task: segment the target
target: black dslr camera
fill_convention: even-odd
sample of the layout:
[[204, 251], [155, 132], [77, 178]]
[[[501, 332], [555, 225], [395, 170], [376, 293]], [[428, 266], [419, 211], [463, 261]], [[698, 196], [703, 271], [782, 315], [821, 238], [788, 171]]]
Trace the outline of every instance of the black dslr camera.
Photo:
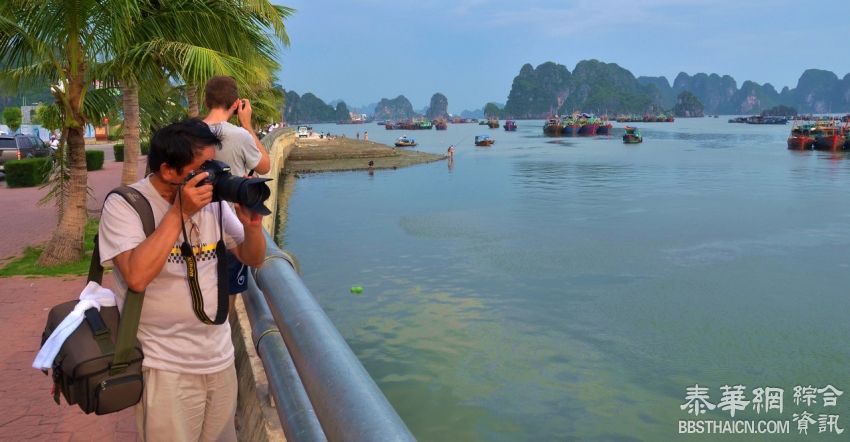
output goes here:
[[189, 173], [184, 182], [189, 180], [203, 172], [208, 172], [208, 176], [197, 185], [213, 184], [213, 201], [225, 201], [237, 203], [245, 208], [263, 215], [268, 215], [272, 213], [262, 204], [270, 197], [270, 190], [266, 182], [272, 180], [267, 178], [248, 178], [232, 176], [230, 172], [230, 166], [220, 160], [206, 160], [200, 168]]

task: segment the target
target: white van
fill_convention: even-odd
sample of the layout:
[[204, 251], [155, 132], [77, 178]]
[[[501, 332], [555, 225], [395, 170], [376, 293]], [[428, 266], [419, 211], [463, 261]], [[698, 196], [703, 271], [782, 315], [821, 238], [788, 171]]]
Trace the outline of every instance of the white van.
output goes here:
[[308, 126], [298, 126], [297, 131], [298, 137], [300, 138], [309, 136], [309, 130]]

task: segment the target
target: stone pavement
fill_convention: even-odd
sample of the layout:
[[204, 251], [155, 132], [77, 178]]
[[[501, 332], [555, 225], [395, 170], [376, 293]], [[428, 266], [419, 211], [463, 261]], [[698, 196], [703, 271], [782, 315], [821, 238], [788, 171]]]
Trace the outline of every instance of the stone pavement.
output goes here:
[[[40, 278], [13, 277], [0, 279], [0, 350], [0, 441], [36, 440], [41, 441], [133, 441], [136, 437], [133, 408], [106, 416], [86, 415], [76, 406], [56, 405], [51, 395], [52, 383], [50, 378], [30, 366], [41, 343], [41, 335], [49, 308], [58, 303], [76, 298], [85, 284], [85, 277], [60, 277]], [[6, 257], [17, 255], [26, 245], [37, 245], [49, 239], [58, 219], [53, 205], [37, 206], [36, 202], [46, 193], [46, 189], [31, 188], [9, 189], [4, 183], [0, 185], [0, 223], [3, 233], [0, 242], [0, 266]], [[107, 159], [102, 170], [89, 172], [89, 187], [93, 190], [87, 206], [92, 214], [99, 212], [105, 194], [120, 183], [122, 164]], [[143, 175], [145, 156], [140, 161], [139, 177]], [[111, 287], [112, 277], [105, 277], [104, 284]]]

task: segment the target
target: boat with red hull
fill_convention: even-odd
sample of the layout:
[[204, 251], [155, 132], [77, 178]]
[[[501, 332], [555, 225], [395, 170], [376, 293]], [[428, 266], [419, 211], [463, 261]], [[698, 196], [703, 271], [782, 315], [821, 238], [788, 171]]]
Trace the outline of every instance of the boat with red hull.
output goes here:
[[792, 128], [791, 133], [787, 141], [788, 149], [797, 150], [809, 150], [813, 148], [815, 140], [815, 138], [812, 132], [815, 126], [812, 124], [803, 124], [799, 125], [796, 125]]
[[515, 121], [513, 120], [507, 120], [503, 127], [505, 131], [515, 131], [517, 130], [517, 126]]
[[599, 127], [599, 123], [595, 122], [588, 122], [581, 126], [578, 132], [578, 135], [583, 136], [593, 136], [597, 134], [597, 130]]
[[601, 124], [600, 124], [596, 131], [596, 135], [609, 135], [613, 126], [611, 123], [605, 122]]
[[840, 128], [836, 126], [834, 122], [830, 122], [823, 124], [818, 124], [812, 131], [814, 138], [813, 148], [817, 150], [828, 150], [832, 151], [837, 150], [843, 150], [846, 139], [844, 131]]

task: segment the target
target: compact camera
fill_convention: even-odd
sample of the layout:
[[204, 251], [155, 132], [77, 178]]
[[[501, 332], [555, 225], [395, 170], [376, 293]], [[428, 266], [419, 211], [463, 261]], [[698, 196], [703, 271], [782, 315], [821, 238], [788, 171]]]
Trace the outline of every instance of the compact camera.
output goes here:
[[222, 161], [214, 160], [207, 160], [199, 168], [190, 173], [184, 181], [188, 181], [202, 172], [208, 172], [208, 176], [197, 185], [213, 184], [213, 201], [225, 201], [237, 203], [245, 208], [263, 215], [268, 215], [272, 212], [263, 205], [264, 201], [270, 197], [270, 190], [266, 182], [272, 180], [267, 178], [248, 178], [233, 176], [230, 172], [230, 166]]

